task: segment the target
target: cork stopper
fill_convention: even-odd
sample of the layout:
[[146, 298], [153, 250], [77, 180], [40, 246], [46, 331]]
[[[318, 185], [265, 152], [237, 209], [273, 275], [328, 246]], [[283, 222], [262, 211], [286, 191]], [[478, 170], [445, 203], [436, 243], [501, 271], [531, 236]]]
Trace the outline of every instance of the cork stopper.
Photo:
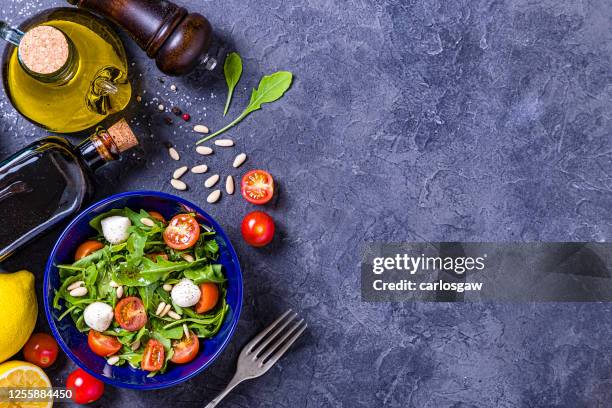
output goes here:
[[69, 59], [70, 49], [68, 41], [63, 32], [56, 28], [51, 26], [41, 25], [33, 28], [26, 32], [20, 42], [18, 50], [20, 59], [23, 65], [32, 72], [41, 75], [48, 75], [56, 72], [66, 65]]
[[121, 119], [121, 120], [117, 122], [108, 129], [108, 133], [121, 153], [139, 144], [138, 140], [129, 126], [125, 119]]

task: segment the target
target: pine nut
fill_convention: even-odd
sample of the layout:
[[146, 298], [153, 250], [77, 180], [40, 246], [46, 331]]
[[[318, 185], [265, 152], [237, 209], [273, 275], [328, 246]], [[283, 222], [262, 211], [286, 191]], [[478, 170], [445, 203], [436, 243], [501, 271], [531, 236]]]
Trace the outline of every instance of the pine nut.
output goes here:
[[209, 133], [209, 129], [208, 127], [204, 125], [199, 124], [194, 126], [193, 130], [198, 133], [202, 133], [206, 134]]
[[134, 351], [138, 350], [139, 347], [140, 349], [140, 341], [138, 340], [133, 343], [132, 343], [131, 347], [130, 347], [132, 351]]
[[181, 167], [176, 169], [173, 173], [173, 177], [174, 179], [178, 179], [182, 177], [188, 170], [188, 168], [187, 166], [183, 166]]
[[170, 182], [170, 183], [175, 189], [180, 190], [182, 191], [187, 189], [187, 184], [182, 181], [174, 179], [173, 178]]
[[219, 140], [215, 140], [214, 144], [217, 146], [222, 147], [230, 147], [234, 146], [234, 141], [230, 139], [217, 139]]
[[194, 258], [192, 255], [185, 253], [184, 252], [181, 256], [184, 260], [191, 263], [192, 261], [193, 263], [195, 259]]
[[168, 314], [172, 306], [171, 304], [167, 304], [161, 313], [160, 317], [164, 317], [167, 313]]
[[174, 285], [168, 284], [164, 284], [163, 286], [163, 290], [169, 292], [172, 290], [173, 286]]
[[181, 316], [179, 314], [172, 310], [170, 310], [167, 314], [169, 317], [175, 320], [180, 320], [181, 318]]
[[149, 227], [153, 227], [155, 225], [154, 221], [149, 218], [144, 217], [140, 219], [140, 222], [144, 225]]
[[196, 151], [198, 154], [205, 155], [209, 155], [213, 153], [213, 149], [207, 146], [198, 146], [197, 148], [196, 146]]
[[171, 158], [176, 161], [180, 160], [180, 156], [178, 152], [174, 147], [170, 147], [168, 150]]
[[234, 189], [235, 189], [233, 177], [230, 174], [226, 179], [226, 185], [225, 183], [226, 192], [231, 195], [232, 194], [234, 193]]
[[165, 110], [165, 106], [163, 104], [159, 104], [158, 106], [158, 110], [160, 111], [164, 111]]
[[116, 295], [118, 299], [120, 299], [122, 298], [124, 293], [124, 289], [123, 286], [119, 286], [116, 291]]
[[189, 330], [187, 324], [185, 323], [183, 323], [183, 327], [184, 333], [186, 338], [189, 338], [190, 336]]
[[120, 285], [115, 282], [116, 281], [111, 280], [109, 284], [109, 286], [114, 287], [112, 288], [116, 288]]
[[219, 181], [220, 177], [218, 174], [215, 174], [211, 176], [204, 182], [205, 187], [210, 188], [216, 184]]
[[234, 160], [233, 163], [233, 167], [236, 168], [240, 167], [246, 160], [247, 159], [247, 155], [244, 153], [240, 153], [242, 154], [237, 155]]
[[83, 281], [76, 281], [67, 287], [67, 291], [69, 292], [79, 287], [83, 286], [85, 282]]
[[207, 202], [211, 204], [215, 203], [220, 199], [221, 195], [221, 190], [217, 189], [210, 193], [207, 197]]
[[119, 356], [112, 356], [107, 359], [107, 364], [112, 366], [119, 362], [120, 359]]
[[77, 287], [69, 292], [70, 295], [74, 297], [80, 297], [84, 296], [88, 293], [88, 289], [85, 287]]
[[166, 306], [166, 304], [165, 302], [161, 302], [158, 306], [156, 310], [155, 315], [160, 316]]
[[208, 171], [208, 169], [207, 165], [203, 164], [204, 165], [199, 165], [195, 166], [191, 169], [192, 173], [199, 174], [200, 174], [204, 173]]

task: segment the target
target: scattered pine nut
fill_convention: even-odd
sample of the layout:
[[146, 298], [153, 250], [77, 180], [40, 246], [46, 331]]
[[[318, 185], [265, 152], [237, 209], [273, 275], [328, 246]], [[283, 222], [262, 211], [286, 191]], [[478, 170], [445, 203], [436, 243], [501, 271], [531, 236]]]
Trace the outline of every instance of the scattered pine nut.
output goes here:
[[186, 338], [189, 338], [190, 336], [189, 330], [187, 324], [185, 323], [183, 323], [183, 330]]
[[123, 286], [119, 286], [116, 291], [116, 295], [118, 299], [121, 299], [123, 296], [124, 292], [124, 288]]
[[181, 256], [185, 261], [190, 262], [190, 263], [195, 261], [194, 257], [191, 255], [187, 253], [183, 253]]
[[213, 153], [213, 149], [207, 146], [198, 146], [197, 148], [196, 146], [196, 151], [198, 154], [205, 155], [209, 155]]
[[149, 227], [153, 227], [155, 225], [154, 221], [149, 218], [145, 217], [144, 217], [140, 219], [140, 222], [144, 225]]
[[198, 133], [202, 133], [206, 134], [209, 133], [209, 129], [208, 127], [204, 125], [199, 124], [194, 126], [193, 130]]
[[204, 173], [208, 171], [208, 169], [207, 165], [197, 165], [192, 168], [191, 171], [196, 174], [200, 174]]
[[84, 296], [88, 293], [88, 289], [85, 287], [77, 287], [69, 292], [70, 295], [74, 297], [80, 297]]
[[232, 194], [234, 193], [234, 189], [235, 189], [233, 177], [230, 174], [228, 177], [227, 175], [225, 187], [227, 194], [233, 195]]
[[236, 168], [240, 167], [246, 160], [247, 159], [247, 155], [245, 153], [241, 153], [235, 157], [233, 164], [233, 167]]
[[170, 88], [172, 91], [176, 91], [177, 89], [176, 85], [172, 84], [170, 87]]
[[180, 160], [180, 156], [178, 152], [174, 147], [170, 147], [168, 150], [171, 158], [176, 161]]
[[120, 285], [115, 282], [116, 281], [111, 280], [109, 284], [109, 286], [114, 287], [112, 288], [116, 288]]
[[234, 146], [234, 141], [230, 139], [217, 139], [219, 140], [215, 140], [214, 144], [217, 146], [224, 147], [230, 147]]
[[170, 310], [167, 314], [169, 317], [175, 320], [180, 320], [181, 318], [181, 316], [179, 314], [172, 310]]
[[67, 287], [67, 291], [69, 292], [84, 285], [85, 283], [85, 282], [81, 280], [73, 283]]
[[180, 190], [182, 191], [187, 189], [187, 185], [182, 181], [176, 179], [172, 179], [170, 182], [172, 186], [173, 187], [178, 190]]
[[136, 98], [136, 101], [140, 103], [142, 100], [142, 98], [139, 94]]
[[178, 168], [173, 172], [173, 177], [174, 179], [178, 179], [182, 177], [188, 170], [188, 168], [187, 166], [183, 166]]
[[136, 351], [140, 346], [140, 340], [138, 340], [133, 343], [132, 343], [131, 347], [130, 347], [132, 351]]
[[170, 292], [172, 290], [173, 286], [174, 285], [168, 284], [164, 284], [163, 286], [163, 290], [167, 292]]
[[160, 316], [160, 317], [164, 317], [167, 313], [168, 314], [171, 309], [172, 305], [171, 304], [167, 304], [163, 310]]
[[119, 356], [112, 356], [107, 359], [107, 364], [112, 366], [119, 362], [120, 358]]
[[220, 199], [221, 195], [221, 190], [217, 189], [210, 193], [207, 198], [207, 202], [211, 204], [215, 203]]
[[211, 176], [204, 182], [205, 187], [210, 188], [216, 184], [219, 181], [220, 177], [218, 174], [215, 174]]
[[165, 109], [164, 105], [163, 104], [159, 104], [158, 106], [158, 110], [160, 111], [164, 111]]
[[156, 310], [155, 315], [160, 316], [166, 306], [166, 304], [165, 302], [161, 302], [158, 306]]

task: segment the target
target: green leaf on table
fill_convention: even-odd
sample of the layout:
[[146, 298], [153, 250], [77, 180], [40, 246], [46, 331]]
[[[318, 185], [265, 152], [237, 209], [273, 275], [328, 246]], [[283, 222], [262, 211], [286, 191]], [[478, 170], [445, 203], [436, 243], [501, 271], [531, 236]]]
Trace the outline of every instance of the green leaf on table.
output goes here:
[[258, 87], [252, 91], [250, 102], [241, 115], [223, 128], [216, 132], [199, 140], [196, 144], [199, 144], [211, 139], [225, 132], [240, 122], [251, 113], [262, 108], [264, 104], [273, 102], [281, 98], [290, 87], [293, 79], [292, 73], [285, 71], [280, 71], [267, 76], [264, 76], [260, 82]]
[[238, 83], [241, 77], [242, 73], [242, 61], [240, 55], [232, 51], [227, 57], [224, 64], [224, 73], [227, 85], [228, 85], [228, 93], [223, 115], [225, 116], [229, 109], [235, 87]]

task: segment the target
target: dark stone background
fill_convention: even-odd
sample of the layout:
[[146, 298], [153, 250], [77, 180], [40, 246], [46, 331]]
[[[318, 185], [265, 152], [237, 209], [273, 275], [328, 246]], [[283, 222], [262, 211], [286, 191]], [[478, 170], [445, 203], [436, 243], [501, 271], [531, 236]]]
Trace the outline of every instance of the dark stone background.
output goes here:
[[[208, 16], [218, 33], [245, 57], [245, 73], [232, 107], [232, 117], [247, 103], [248, 91], [262, 75], [282, 68], [295, 72], [295, 85], [283, 100], [251, 116], [228, 135], [238, 142], [237, 150], [220, 152], [204, 162], [223, 173], [238, 150], [250, 154], [247, 168], [260, 167], [270, 170], [281, 187], [276, 202], [266, 208], [277, 220], [279, 235], [272, 246], [257, 251], [243, 244], [238, 227], [243, 215], [254, 208], [236, 196], [206, 206], [202, 177], [186, 176], [191, 189], [182, 195], [204, 206], [227, 229], [239, 252], [245, 275], [245, 302], [241, 321], [230, 347], [213, 366], [191, 381], [172, 389], [141, 393], [110, 388], [97, 406], [202, 407], [230, 380], [240, 346], [289, 306], [300, 312], [310, 323], [309, 333], [268, 375], [240, 386], [222, 405], [228, 407], [605, 407], [612, 398], [612, 308], [607, 304], [368, 304], [360, 301], [359, 256], [363, 241], [450, 240], [495, 241], [607, 240], [611, 232], [612, 152], [610, 106], [612, 95], [612, 6], [607, 0], [570, 0], [308, 1], [181, 1]], [[196, 136], [187, 126], [167, 126], [153, 105], [133, 103], [126, 114], [142, 138], [142, 149], [101, 174], [97, 199], [116, 192], [137, 189], [172, 191], [167, 181], [176, 164], [169, 162], [163, 142], [174, 143], [190, 165], [199, 161], [192, 149]], [[227, 122], [221, 115], [225, 94], [224, 79], [199, 74], [160, 83], [161, 76], [137, 48], [128, 42], [135, 92], [148, 101], [154, 94], [168, 106], [179, 105], [192, 114], [193, 119], [216, 129]], [[1, 99], [0, 150], [4, 155], [45, 134], [19, 117], [5, 98]], [[57, 231], [3, 265], [8, 269], [27, 267], [40, 276]], [[1, 18], [16, 23], [44, 8], [65, 4], [59, 0], [2, 0]], [[61, 385], [73, 365], [64, 358], [50, 374], [55, 385]], [[176, 94], [168, 90], [173, 82], [180, 88]]]

